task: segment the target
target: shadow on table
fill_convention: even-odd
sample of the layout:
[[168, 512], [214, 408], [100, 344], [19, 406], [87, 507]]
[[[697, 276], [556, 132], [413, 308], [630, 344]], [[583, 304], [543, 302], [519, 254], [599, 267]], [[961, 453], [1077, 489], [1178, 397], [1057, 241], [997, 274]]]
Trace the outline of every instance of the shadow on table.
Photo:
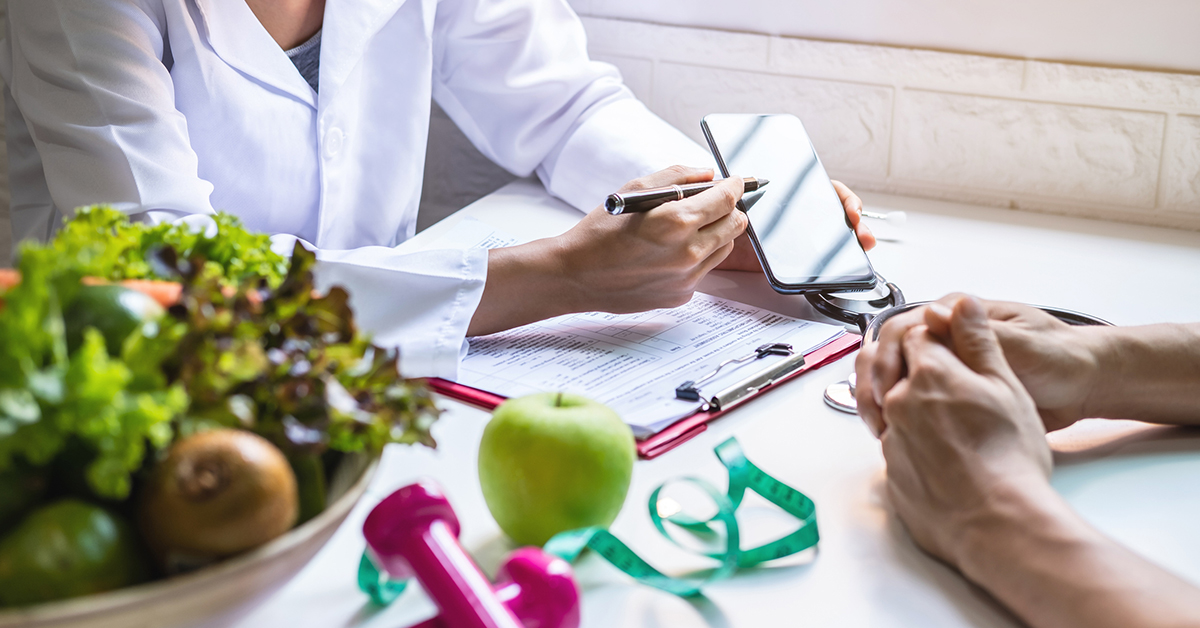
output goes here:
[[1154, 454], [1200, 453], [1200, 426], [1166, 426], [1126, 420], [1086, 419], [1048, 436], [1054, 455], [1055, 466], [1075, 465], [1112, 457]]
[[[894, 511], [887, 498], [886, 476], [880, 473], [872, 487], [886, 513], [886, 529], [888, 537], [885, 551], [890, 551], [892, 559], [907, 577], [924, 582], [942, 592], [942, 599], [955, 608], [965, 620], [964, 624], [979, 627], [1014, 627], [1023, 625], [1021, 621], [989, 593], [965, 578], [959, 571], [920, 549]], [[867, 593], [897, 603], [891, 591], [869, 592]]]

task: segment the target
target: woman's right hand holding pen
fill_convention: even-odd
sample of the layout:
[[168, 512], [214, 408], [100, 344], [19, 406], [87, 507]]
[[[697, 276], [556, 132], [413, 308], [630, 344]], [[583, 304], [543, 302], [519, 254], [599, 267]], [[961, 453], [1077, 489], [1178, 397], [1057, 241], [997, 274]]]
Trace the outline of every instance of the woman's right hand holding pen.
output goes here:
[[[646, 213], [612, 216], [599, 206], [572, 229], [557, 237], [490, 251], [487, 284], [467, 334], [481, 335], [572, 312], [593, 311], [628, 313], [682, 305], [690, 300], [700, 280], [727, 257], [747, 225], [746, 215], [735, 207], [743, 192], [743, 179], [732, 177], [695, 196], [665, 204]], [[621, 190], [626, 191], [712, 180], [713, 170], [675, 166], [627, 183]]]

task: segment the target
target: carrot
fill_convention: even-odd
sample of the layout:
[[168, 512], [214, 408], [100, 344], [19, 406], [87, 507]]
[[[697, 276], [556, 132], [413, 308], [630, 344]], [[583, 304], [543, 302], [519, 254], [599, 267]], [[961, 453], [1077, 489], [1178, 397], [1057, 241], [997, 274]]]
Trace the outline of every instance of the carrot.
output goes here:
[[182, 293], [182, 284], [172, 282], [145, 280], [126, 280], [119, 283], [123, 286], [139, 291], [151, 297], [164, 307], [169, 307], [179, 301]]
[[[182, 292], [182, 287], [180, 283], [152, 280], [142, 280], [132, 279], [118, 282], [123, 286], [146, 294], [165, 307], [169, 307], [179, 302]], [[17, 270], [0, 269], [0, 293], [19, 284], [22, 278]], [[104, 285], [112, 282], [96, 277], [85, 277], [80, 281], [86, 285]], [[227, 298], [234, 295], [236, 291], [233, 287], [225, 287], [222, 291]], [[250, 291], [247, 295], [251, 302], [258, 302], [258, 294]], [[0, 297], [0, 310], [3, 310], [3, 299]], [[319, 294], [314, 290], [313, 295], [315, 299]]]
[[0, 269], [0, 289], [8, 290], [20, 283], [20, 272], [12, 269]]
[[[145, 280], [124, 280], [120, 284], [143, 293], [151, 297], [161, 305], [168, 307], [178, 302], [183, 288], [180, 284], [172, 282]], [[0, 269], [0, 289], [9, 289], [19, 284], [21, 280], [21, 274], [16, 270]], [[112, 282], [94, 277], [85, 277], [80, 281], [86, 285], [104, 285]]]

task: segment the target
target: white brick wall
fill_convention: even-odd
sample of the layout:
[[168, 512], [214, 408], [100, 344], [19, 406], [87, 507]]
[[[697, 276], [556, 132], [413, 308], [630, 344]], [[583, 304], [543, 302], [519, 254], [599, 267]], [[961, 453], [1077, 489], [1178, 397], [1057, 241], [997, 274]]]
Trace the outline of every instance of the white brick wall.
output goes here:
[[702, 115], [715, 112], [790, 112], [803, 119], [831, 174], [861, 189], [987, 204], [1013, 208], [1200, 230], [1200, 75], [1111, 68], [871, 45], [841, 43], [584, 17], [593, 56], [618, 66], [632, 90], [660, 115], [704, 144], [698, 125]]

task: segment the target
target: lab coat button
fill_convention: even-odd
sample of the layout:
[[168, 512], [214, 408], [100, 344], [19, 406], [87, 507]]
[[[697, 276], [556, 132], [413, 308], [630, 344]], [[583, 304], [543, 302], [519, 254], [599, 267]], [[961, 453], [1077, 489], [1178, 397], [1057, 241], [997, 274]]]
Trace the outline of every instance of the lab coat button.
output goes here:
[[342, 148], [344, 137], [343, 132], [337, 128], [333, 128], [326, 133], [324, 141], [324, 151], [327, 158], [336, 158], [340, 153]]

